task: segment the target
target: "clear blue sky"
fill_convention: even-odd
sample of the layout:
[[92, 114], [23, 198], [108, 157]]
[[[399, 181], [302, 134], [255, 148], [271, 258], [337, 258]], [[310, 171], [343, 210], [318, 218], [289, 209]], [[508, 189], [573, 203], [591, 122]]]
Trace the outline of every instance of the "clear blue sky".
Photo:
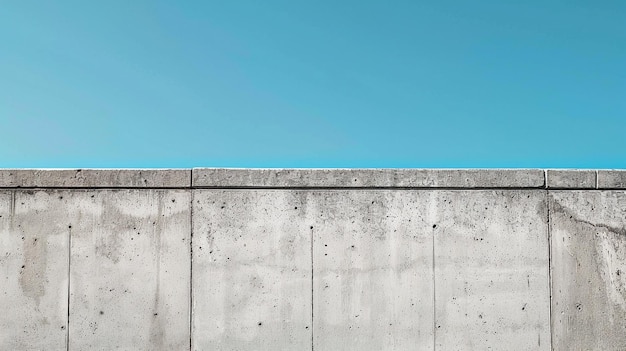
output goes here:
[[626, 168], [626, 1], [504, 1], [500, 0], [462, 1], [257, 1], [4, 1], [0, 6], [0, 167], [539, 167]]

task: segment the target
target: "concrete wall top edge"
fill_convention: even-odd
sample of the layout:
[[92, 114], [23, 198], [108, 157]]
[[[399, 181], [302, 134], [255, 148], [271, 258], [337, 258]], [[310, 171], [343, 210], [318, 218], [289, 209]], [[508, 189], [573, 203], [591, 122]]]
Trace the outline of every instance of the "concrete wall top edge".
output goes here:
[[538, 169], [235, 169], [213, 168], [193, 168], [192, 186], [200, 188], [240, 187], [247, 188], [287, 188], [291, 187], [348, 188], [543, 188], [545, 184], [544, 170]]
[[186, 169], [0, 169], [0, 188], [118, 188], [189, 188], [191, 184], [191, 169]]
[[626, 189], [626, 170], [552, 169], [359, 169], [330, 169], [280, 168], [272, 169], [250, 168], [195, 168], [191, 169], [0, 169], [0, 188], [199, 188], [463, 188], [467, 189], [476, 188], [593, 189]]

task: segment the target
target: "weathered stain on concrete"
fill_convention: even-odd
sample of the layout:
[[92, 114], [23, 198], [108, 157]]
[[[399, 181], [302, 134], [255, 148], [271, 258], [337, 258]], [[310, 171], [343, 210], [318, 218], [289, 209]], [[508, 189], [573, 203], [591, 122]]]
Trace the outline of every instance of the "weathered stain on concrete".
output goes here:
[[184, 170], [0, 170], [0, 244], [0, 349], [17, 350], [148, 349], [153, 350], [192, 349], [261, 350], [343, 350], [540, 349], [571, 350], [626, 350], [626, 191], [625, 170], [582, 170], [258, 169], [188, 169]]
[[190, 223], [190, 193], [182, 190], [102, 190], [98, 191], [63, 191], [58, 193], [68, 198], [67, 212], [72, 214], [71, 239], [70, 349], [122, 349], [181, 350], [189, 347]]
[[403, 192], [383, 190], [352, 191], [338, 190], [301, 192], [306, 207], [304, 218], [299, 222], [302, 227], [307, 227], [313, 236], [314, 298], [314, 337], [313, 344], [315, 350], [428, 350], [433, 348], [433, 238], [431, 210], [436, 206], [430, 193], [417, 191]]
[[626, 348], [626, 229], [626, 194], [622, 191], [556, 191], [550, 193], [550, 224], [552, 236], [552, 318], [555, 350], [583, 349], [588, 350], [618, 350]]
[[[65, 224], [67, 218], [65, 201], [55, 197], [49, 200], [48, 205], [43, 206], [28, 192], [13, 191], [0, 193], [0, 312], [0, 350], [65, 350], [67, 333], [67, 287], [68, 281], [69, 233]], [[44, 208], [49, 208], [52, 212], [46, 212]]]
[[193, 215], [193, 350], [305, 350], [311, 348], [311, 236], [306, 217], [308, 203], [302, 193], [287, 191], [254, 191], [194, 190]]
[[546, 191], [536, 190], [503, 191], [486, 190], [482, 191], [454, 191], [438, 192], [436, 216], [435, 241], [436, 327], [435, 332], [436, 350], [550, 350], [549, 281], [548, 241]]

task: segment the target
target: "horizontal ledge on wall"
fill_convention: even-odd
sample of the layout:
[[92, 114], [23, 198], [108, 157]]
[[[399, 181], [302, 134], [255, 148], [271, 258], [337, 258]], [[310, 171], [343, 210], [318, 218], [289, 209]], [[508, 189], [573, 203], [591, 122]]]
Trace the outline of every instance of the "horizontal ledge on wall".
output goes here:
[[191, 169], [185, 169], [0, 169], [0, 188], [189, 188], [191, 184]]
[[100, 189], [130, 188], [153, 189], [163, 188], [172, 189], [188, 189], [192, 188], [209, 189], [405, 189], [550, 189], [590, 190], [595, 189], [626, 189], [626, 170], [528, 169], [264, 169], [242, 168], [195, 168], [193, 169], [0, 169], [0, 188], [77, 188]]
[[481, 188], [544, 188], [545, 184], [544, 170], [538, 169], [237, 169], [215, 168], [193, 168], [192, 186], [196, 188], [408, 188], [462, 188], [466, 189]]

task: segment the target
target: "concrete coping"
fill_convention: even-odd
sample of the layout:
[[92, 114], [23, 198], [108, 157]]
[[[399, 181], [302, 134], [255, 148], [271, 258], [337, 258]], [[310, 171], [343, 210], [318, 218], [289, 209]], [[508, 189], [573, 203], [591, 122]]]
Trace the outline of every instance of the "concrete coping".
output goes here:
[[539, 169], [383, 169], [235, 169], [213, 168], [193, 168], [192, 187], [205, 188], [240, 187], [245, 188], [396, 188], [544, 188], [544, 171]]
[[447, 188], [476, 189], [524, 188], [533, 189], [626, 189], [626, 170], [526, 169], [257, 169], [235, 168], [195, 168], [193, 169], [0, 169], [0, 188], [271, 188]]
[[185, 169], [0, 169], [0, 188], [189, 188], [191, 184], [191, 169]]

